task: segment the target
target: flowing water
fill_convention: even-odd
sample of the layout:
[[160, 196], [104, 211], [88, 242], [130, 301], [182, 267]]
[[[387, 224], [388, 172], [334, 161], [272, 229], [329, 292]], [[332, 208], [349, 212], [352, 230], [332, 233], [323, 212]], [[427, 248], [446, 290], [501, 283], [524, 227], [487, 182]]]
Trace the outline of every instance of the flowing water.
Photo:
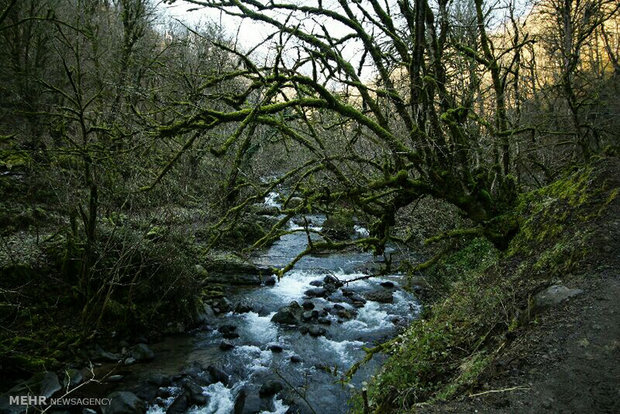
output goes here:
[[[392, 303], [380, 303], [368, 300], [364, 306], [356, 308], [346, 301], [340, 289], [328, 298], [305, 298], [304, 291], [314, 287], [311, 282], [321, 280], [330, 273], [342, 281], [364, 276], [364, 268], [374, 261], [370, 253], [348, 252], [327, 255], [303, 257], [294, 268], [273, 286], [241, 290], [228, 298], [234, 303], [242, 300], [253, 305], [252, 312], [239, 314], [231, 312], [213, 319], [211, 323], [213, 328], [223, 325], [235, 325], [239, 337], [230, 341], [234, 346], [233, 350], [223, 351], [218, 348], [223, 339], [222, 334], [216, 329], [197, 333], [193, 343], [193, 359], [220, 367], [231, 378], [227, 387], [219, 382], [203, 388], [203, 393], [209, 396], [209, 402], [206, 406], [189, 409], [193, 413], [232, 413], [236, 397], [242, 388], [246, 394], [246, 410], [253, 404], [262, 412], [280, 413], [293, 412], [342, 413], [348, 411], [352, 388], [358, 388], [375, 372], [382, 359], [380, 355], [362, 367], [347, 386], [337, 383], [338, 377], [366, 354], [362, 348], [372, 346], [394, 336], [402, 326], [417, 315], [419, 307], [413, 296], [398, 287], [399, 276], [395, 275], [353, 282], [345, 286], [359, 294], [384, 289], [380, 284], [389, 280], [395, 284]], [[274, 314], [282, 307], [292, 302], [312, 301], [316, 310], [331, 309], [336, 303], [355, 314], [353, 318], [343, 320], [331, 314], [326, 315], [331, 325], [319, 325], [327, 330], [324, 336], [314, 337], [300, 332], [298, 327], [281, 326], [271, 321]], [[306, 247], [307, 237], [305, 231], [284, 236], [263, 254], [256, 258], [257, 263], [282, 267]], [[284, 391], [269, 399], [258, 399], [259, 386], [270, 380], [280, 381], [284, 386]], [[149, 409], [151, 414], [164, 412], [180, 389], [171, 386], [172, 397], [161, 406], [154, 406]], [[320, 216], [309, 216], [313, 226], [318, 230], [324, 218]], [[283, 352], [272, 352], [271, 345], [279, 345]], [[364, 228], [355, 227], [361, 237], [367, 232]], [[273, 196], [265, 201], [275, 204]], [[291, 229], [299, 228], [292, 224]]]

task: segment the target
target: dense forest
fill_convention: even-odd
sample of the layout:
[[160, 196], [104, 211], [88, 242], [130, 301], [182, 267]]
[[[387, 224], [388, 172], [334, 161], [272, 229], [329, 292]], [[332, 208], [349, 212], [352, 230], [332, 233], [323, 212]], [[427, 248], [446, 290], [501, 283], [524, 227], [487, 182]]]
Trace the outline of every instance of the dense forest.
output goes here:
[[[320, 1], [206, 0], [0, 0], [0, 393], [26, 395], [22, 383], [36, 395], [112, 396], [110, 404], [38, 406], [34, 410], [87, 413], [185, 412], [195, 405], [204, 412], [470, 412], [477, 406], [484, 412], [611, 412], [617, 409], [617, 315], [612, 317], [618, 291], [618, 136], [620, 129], [620, 5], [614, 0], [330, 0]], [[340, 400], [318, 401], [311, 381], [297, 383], [282, 366], [256, 380], [260, 399], [245, 376], [204, 359], [209, 367], [146, 383], [132, 369], [153, 358], [151, 347], [172, 337], [215, 334], [216, 354], [248, 346], [224, 318], [265, 318], [266, 327], [296, 325], [304, 339], [337, 341], [330, 325], [348, 325], [364, 318], [370, 308], [392, 317], [389, 330], [370, 338], [355, 337], [355, 357], [340, 366], [321, 366], [331, 387], [349, 390]], [[592, 355], [571, 387], [538, 377], [541, 353], [562, 368], [573, 352]], [[258, 294], [310, 276], [309, 263], [332, 263], [314, 275], [323, 281], [300, 287], [299, 304], [286, 294], [283, 308]], [[280, 353], [291, 345], [278, 334], [256, 349]], [[1, 412], [24, 412], [28, 407], [1, 403]], [[292, 240], [299, 244], [282, 258], [274, 254]], [[598, 333], [572, 331], [582, 319]], [[535, 347], [536, 343], [562, 350], [563, 358]], [[577, 396], [566, 402], [556, 391], [565, 387]], [[352, 261], [363, 261], [363, 269], [345, 270]], [[201, 23], [179, 17], [204, 14]], [[587, 371], [605, 372], [597, 383]], [[157, 388], [178, 386], [163, 397]], [[541, 332], [556, 332], [553, 344]]]

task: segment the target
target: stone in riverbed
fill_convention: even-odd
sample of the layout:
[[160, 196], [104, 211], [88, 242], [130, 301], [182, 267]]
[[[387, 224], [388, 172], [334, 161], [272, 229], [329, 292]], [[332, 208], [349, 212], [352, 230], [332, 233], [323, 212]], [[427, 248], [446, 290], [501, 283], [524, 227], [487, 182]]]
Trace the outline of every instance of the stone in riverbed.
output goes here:
[[282, 383], [278, 381], [273, 380], [267, 382], [262, 385], [259, 391], [259, 396], [262, 398], [270, 397], [276, 394], [281, 391], [283, 387]]
[[325, 328], [324, 328], [317, 326], [311, 326], [308, 331], [308, 333], [312, 336], [317, 337], [323, 335], [325, 335], [326, 331]]
[[207, 396], [203, 395], [203, 391], [201, 387], [193, 382], [189, 381], [182, 385], [183, 386], [189, 397], [190, 404], [203, 405], [207, 404], [208, 400]]
[[121, 382], [124, 378], [124, 376], [119, 374], [115, 375], [112, 375], [108, 377], [107, 376], [107, 381], [110, 382], [114, 383], [117, 382]]
[[302, 326], [299, 328], [299, 332], [303, 335], [307, 334], [309, 332], [309, 328], [306, 326]]
[[103, 405], [102, 410], [103, 414], [142, 414], [146, 412], [146, 408], [145, 403], [132, 392], [122, 391], [118, 391], [112, 393], [107, 397], [110, 401], [108, 405]]
[[223, 351], [228, 351], [233, 349], [234, 347], [234, 346], [231, 342], [227, 341], [222, 341], [219, 346], [219, 348]]
[[290, 325], [294, 325], [298, 324], [301, 318], [303, 308], [296, 302], [294, 301], [287, 306], [280, 308], [272, 318], [271, 321], [275, 323]]
[[313, 316], [313, 311], [306, 311], [302, 313], [302, 320], [307, 321], [311, 320]]
[[166, 409], [166, 414], [182, 414], [186, 413], [190, 405], [190, 401], [188, 393], [184, 392], [176, 398], [170, 406]]
[[323, 285], [323, 281], [319, 280], [314, 280], [309, 283], [312, 286], [318, 287], [322, 287]]
[[355, 294], [355, 291], [349, 288], [342, 288], [341, 291], [343, 296], [348, 297], [349, 297]]
[[276, 283], [276, 277], [274, 276], [270, 276], [266, 278], [265, 278], [264, 282], [263, 282], [265, 286], [274, 286]]
[[131, 355], [137, 362], [144, 361], [150, 361], [155, 358], [155, 354], [145, 343], [140, 343], [136, 345], [131, 349]]
[[302, 306], [304, 310], [311, 310], [315, 308], [315, 304], [309, 301], [304, 301], [306, 302], [303, 302]]
[[300, 363], [302, 362], [302, 358], [296, 355], [292, 355], [290, 358], [291, 363]]
[[349, 311], [345, 309], [338, 310], [337, 315], [337, 316], [343, 319], [351, 319], [353, 318], [353, 314]]
[[237, 326], [230, 324], [224, 324], [226, 325], [221, 325], [218, 329], [219, 332], [223, 334], [232, 333], [236, 331], [237, 327]]
[[331, 325], [331, 320], [326, 317], [322, 317], [318, 318], [318, 323], [320, 324], [327, 325]]
[[329, 295], [329, 291], [327, 289], [323, 288], [313, 288], [305, 291], [305, 295], [309, 297], [325, 297]]
[[283, 347], [279, 345], [275, 344], [271, 344], [273, 345], [269, 345], [268, 348], [271, 352], [275, 353], [279, 353], [283, 352]]
[[152, 384], [158, 386], [158, 387], [169, 386], [171, 382], [170, 378], [162, 374], [156, 374], [152, 376], [147, 380], [147, 381]]
[[118, 354], [113, 353], [103, 350], [99, 345], [95, 345], [95, 354], [93, 358], [94, 362], [95, 361], [118, 362], [121, 358], [122, 357]]
[[248, 301], [242, 300], [236, 304], [235, 309], [234, 307], [234, 312], [239, 314], [244, 313], [250, 312], [253, 308], [252, 304]]
[[325, 285], [329, 285], [334, 287], [334, 290], [343, 286], [344, 285], [336, 276], [332, 275], [326, 275], [323, 280], [323, 281]]
[[395, 284], [393, 282], [389, 281], [385, 281], [385, 282], [380, 283], [380, 286], [385, 287], [383, 288], [391, 289], [395, 288]]
[[40, 395], [49, 398], [52, 396], [62, 388], [59, 381], [58, 376], [53, 372], [48, 371], [44, 375], [41, 381], [40, 390]]
[[368, 300], [373, 301], [380, 303], [393, 303], [393, 292], [390, 290], [377, 290], [379, 291], [375, 291], [369, 292], [365, 294], [365, 298]]
[[207, 372], [209, 376], [209, 383], [211, 384], [219, 382], [227, 386], [229, 383], [229, 379], [227, 374], [223, 371], [212, 365], [211, 365], [207, 367]]

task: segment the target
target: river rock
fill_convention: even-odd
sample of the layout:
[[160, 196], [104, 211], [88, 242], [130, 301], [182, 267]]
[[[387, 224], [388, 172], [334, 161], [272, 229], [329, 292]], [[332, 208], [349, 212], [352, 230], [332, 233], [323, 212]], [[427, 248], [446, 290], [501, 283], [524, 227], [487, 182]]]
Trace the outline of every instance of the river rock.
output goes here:
[[261, 408], [262, 404], [261, 400], [256, 392], [249, 386], [246, 386], [238, 392], [234, 405], [233, 410], [233, 414], [255, 414], [261, 412]]
[[326, 331], [326, 329], [315, 325], [316, 326], [313, 326], [309, 327], [308, 332], [311, 336], [317, 337], [320, 336], [325, 335]]
[[302, 216], [295, 216], [291, 221], [295, 224], [299, 226], [304, 226], [306, 223], [307, 221], [308, 225], [311, 225], [313, 222], [310, 218]]
[[303, 204], [303, 199], [299, 197], [292, 197], [288, 200], [287, 207], [290, 208], [296, 208]]
[[121, 382], [124, 378], [124, 376], [119, 374], [115, 374], [117, 375], [112, 375], [108, 377], [107, 376], [107, 381], [113, 383]]
[[554, 285], [535, 295], [534, 300], [534, 308], [536, 312], [556, 305], [570, 298], [583, 293], [582, 289], [571, 289], [561, 285]]
[[242, 300], [235, 305], [234, 312], [239, 314], [251, 312], [253, 308], [253, 305], [248, 301]]
[[358, 308], [364, 306], [366, 302], [366, 300], [361, 296], [359, 294], [353, 293], [353, 294], [347, 297], [346, 298], [347, 302], [351, 303], [353, 306]]
[[268, 348], [271, 352], [275, 353], [279, 353], [283, 352], [283, 347], [279, 345], [275, 344], [271, 344], [273, 345], [269, 345]]
[[274, 276], [270, 276], [266, 278], [265, 278], [263, 283], [264, 283], [265, 286], [274, 286], [276, 283], [276, 277]]
[[351, 312], [345, 309], [341, 309], [337, 311], [337, 315], [339, 318], [346, 319], [348, 320], [353, 318], [354, 316]]
[[230, 324], [224, 324], [226, 325], [221, 325], [218, 329], [219, 332], [223, 334], [235, 332], [237, 328], [237, 326]]
[[222, 341], [219, 345], [220, 350], [225, 351], [233, 350], [234, 346], [231, 342], [227, 341]]
[[59, 381], [58, 376], [53, 372], [47, 371], [43, 376], [40, 386], [40, 395], [49, 398], [52, 396], [62, 388]]
[[141, 414], [146, 412], [146, 406], [144, 401], [137, 397], [134, 393], [125, 391], [116, 391], [107, 396], [110, 400], [109, 405], [105, 405], [101, 407], [103, 414]]
[[331, 325], [331, 320], [329, 318], [325, 317], [321, 317], [317, 319], [319, 324], [327, 325]]
[[296, 325], [299, 321], [301, 317], [302, 311], [303, 308], [296, 302], [294, 301], [287, 306], [281, 307], [272, 318], [271, 321], [275, 323], [290, 325]]
[[211, 384], [219, 382], [227, 386], [229, 383], [229, 378], [227, 374], [223, 371], [216, 367], [212, 365], [211, 365], [207, 367], [207, 372], [209, 376], [209, 384]]
[[313, 316], [313, 312], [311, 311], [306, 311], [302, 313], [302, 319], [303, 321], [307, 321], [311, 320]]
[[187, 392], [183, 392], [182, 394], [175, 398], [171, 405], [166, 409], [166, 414], [184, 414], [187, 412], [190, 405], [190, 400], [189, 396]]
[[155, 358], [155, 354], [145, 343], [140, 343], [136, 345], [131, 349], [131, 355], [137, 362], [144, 361], [150, 361]]
[[331, 275], [326, 275], [323, 280], [323, 281], [325, 285], [329, 285], [334, 287], [334, 290], [343, 286], [343, 284], [338, 278], [333, 275], [329, 274]]
[[309, 332], [309, 328], [306, 326], [302, 326], [299, 328], [299, 332], [303, 335], [307, 334]]
[[207, 404], [208, 400], [207, 396], [203, 395], [203, 391], [201, 387], [193, 382], [189, 381], [185, 383], [184, 382], [183, 386], [187, 393], [188, 393], [190, 404], [203, 405]]
[[259, 396], [262, 398], [270, 397], [276, 394], [282, 390], [283, 386], [281, 382], [275, 380], [271, 380], [263, 384], [260, 388], [259, 392]]
[[147, 382], [159, 387], [170, 386], [171, 382], [170, 378], [162, 374], [155, 374], [153, 375], [147, 379]]
[[318, 287], [322, 287], [323, 285], [323, 281], [319, 280], [314, 280], [309, 283], [312, 286]]
[[296, 355], [292, 355], [290, 358], [291, 363], [300, 363], [302, 362], [302, 358]]
[[367, 292], [364, 297], [368, 300], [377, 302], [382, 303], [393, 303], [393, 290], [379, 290], [377, 291]]
[[227, 298], [223, 297], [217, 299], [213, 301], [212, 306], [213, 310], [216, 314], [225, 313], [229, 312], [232, 308], [232, 303]]
[[311, 310], [315, 308], [315, 304], [309, 301], [304, 301], [306, 302], [303, 302], [302, 306], [304, 310]]
[[114, 353], [108, 352], [103, 349], [98, 345], [96, 345], [95, 348], [93, 359], [96, 361], [117, 362], [121, 359], [121, 355]]
[[393, 282], [389, 281], [383, 281], [385, 282], [381, 282], [380, 285], [381, 286], [388, 289], [392, 289], [395, 288], [395, 284]]
[[342, 288], [341, 291], [343, 296], [345, 297], [349, 297], [355, 294], [355, 291], [349, 288]]
[[323, 288], [313, 288], [305, 291], [305, 295], [309, 297], [326, 297], [329, 295], [329, 291], [327, 289]]

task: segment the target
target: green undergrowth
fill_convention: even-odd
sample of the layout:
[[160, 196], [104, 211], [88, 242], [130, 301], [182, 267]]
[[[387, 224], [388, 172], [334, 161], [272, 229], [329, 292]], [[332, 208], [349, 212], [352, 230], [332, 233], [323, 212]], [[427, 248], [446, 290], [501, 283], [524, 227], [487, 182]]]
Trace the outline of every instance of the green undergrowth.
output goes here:
[[532, 320], [529, 313], [532, 294], [560, 279], [577, 283], [587, 277], [587, 268], [605, 261], [595, 258], [600, 250], [596, 248], [597, 231], [611, 203], [617, 202], [618, 186], [612, 179], [620, 171], [617, 158], [601, 158], [588, 165], [574, 168], [550, 185], [521, 195], [515, 211], [521, 229], [504, 252], [500, 253], [487, 241], [480, 238], [467, 241], [460, 250], [441, 259], [426, 272], [434, 302], [426, 308], [421, 318], [413, 323], [394, 343], [389, 351], [390, 357], [368, 387], [368, 407], [364, 407], [361, 397], [356, 398], [356, 412], [409, 412], [419, 403], [427, 404], [449, 399], [464, 393], [474, 392], [490, 373], [493, 362], [516, 334], [524, 334]]

